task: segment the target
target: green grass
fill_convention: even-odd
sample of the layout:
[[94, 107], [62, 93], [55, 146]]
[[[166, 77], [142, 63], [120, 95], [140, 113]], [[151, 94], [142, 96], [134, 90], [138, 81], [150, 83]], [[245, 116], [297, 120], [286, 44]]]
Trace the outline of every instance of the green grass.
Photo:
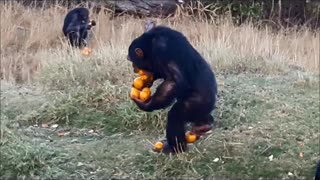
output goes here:
[[[232, 70], [217, 72], [219, 87], [219, 98], [218, 107], [213, 114], [217, 123], [213, 132], [190, 146], [189, 152], [175, 156], [151, 153], [150, 149], [153, 143], [164, 136], [167, 110], [148, 113], [138, 110], [128, 97], [130, 82], [117, 75], [109, 80], [110, 74], [92, 62], [77, 62], [75, 66], [73, 73], [77, 73], [77, 80], [67, 75], [71, 71], [62, 71], [58, 74], [52, 66], [50, 71], [45, 71], [46, 76], [41, 76], [36, 87], [44, 87], [44, 89], [23, 86], [19, 87], [2, 82], [1, 91], [1, 178], [35, 179], [66, 178], [88, 179], [93, 178], [132, 178], [136, 179], [145, 178], [203, 178], [210, 179], [214, 178], [243, 179], [312, 179], [316, 162], [320, 159], [319, 148], [319, 77], [295, 70], [287, 71], [278, 71], [273, 75], [271, 70], [259, 73], [245, 70], [239, 73]], [[42, 123], [59, 124], [57, 128], [41, 128]], [[57, 136], [61, 131], [70, 133], [62, 137]], [[299, 152], [303, 152], [304, 156], [299, 158]], [[288, 176], [288, 172], [292, 172], [293, 176]], [[273, 154], [273, 161], [268, 159]], [[219, 158], [218, 163], [213, 160]], [[89, 72], [84, 74], [80, 71]]]

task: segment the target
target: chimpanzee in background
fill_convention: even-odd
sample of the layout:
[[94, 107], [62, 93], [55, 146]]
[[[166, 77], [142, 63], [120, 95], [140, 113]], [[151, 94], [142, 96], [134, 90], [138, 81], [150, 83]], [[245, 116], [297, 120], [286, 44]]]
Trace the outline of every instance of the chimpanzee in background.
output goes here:
[[129, 47], [127, 60], [131, 61], [135, 72], [139, 69], [151, 72], [155, 80], [160, 79], [165, 80], [157, 88], [153, 96], [148, 101], [143, 102], [138, 99], [132, 99], [140, 109], [147, 112], [167, 108], [176, 100], [176, 102], [168, 113], [168, 118], [166, 130], [166, 141], [164, 147], [163, 152], [168, 153], [176, 153], [186, 151], [185, 126], [187, 122], [193, 123], [193, 132], [199, 135], [210, 130], [214, 121], [211, 113], [214, 109], [217, 98], [217, 85], [214, 73], [204, 59], [190, 43], [182, 33], [167, 27], [161, 26], [155, 26], [155, 23], [148, 21], [145, 25], [145, 33], [133, 40]]
[[64, 20], [63, 31], [64, 35], [68, 38], [71, 45], [73, 47], [81, 48], [86, 47], [87, 44], [86, 40], [88, 35], [88, 30], [90, 30], [92, 26], [96, 26], [96, 22], [94, 20], [90, 21], [89, 20], [89, 11], [87, 8], [79, 7], [69, 11]]

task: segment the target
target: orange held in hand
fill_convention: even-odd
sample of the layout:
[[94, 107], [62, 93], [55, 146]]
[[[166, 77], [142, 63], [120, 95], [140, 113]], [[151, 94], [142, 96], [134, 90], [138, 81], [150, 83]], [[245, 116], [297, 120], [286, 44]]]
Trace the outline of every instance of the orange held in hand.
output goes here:
[[192, 143], [196, 141], [197, 139], [197, 135], [195, 133], [188, 131], [186, 134], [186, 139], [187, 143]]
[[144, 84], [144, 82], [141, 77], [138, 77], [134, 79], [133, 86], [134, 87], [139, 90], [141, 90], [143, 88]]
[[144, 71], [140, 69], [139, 69], [137, 73], [141, 76], [146, 75]]
[[153, 75], [151, 73], [144, 71], [140, 69], [139, 71], [138, 69], [138, 74], [139, 74], [142, 80], [149, 82], [153, 81]]
[[151, 94], [151, 90], [149, 88], [145, 87], [145, 89], [144, 87], [140, 93], [140, 99], [143, 101], [145, 101], [149, 99]]
[[137, 89], [133, 87], [132, 88], [130, 93], [130, 97], [132, 98], [139, 99], [140, 97], [140, 91]]

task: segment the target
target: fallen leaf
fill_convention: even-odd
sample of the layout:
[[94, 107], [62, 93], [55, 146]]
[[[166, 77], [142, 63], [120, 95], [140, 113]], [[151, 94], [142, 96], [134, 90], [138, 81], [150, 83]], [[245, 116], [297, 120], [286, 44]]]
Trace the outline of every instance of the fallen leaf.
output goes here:
[[84, 165], [82, 162], [78, 162], [77, 166], [80, 166]]
[[74, 139], [70, 142], [73, 143], [79, 142], [78, 139]]
[[58, 132], [58, 136], [60, 136], [60, 137], [65, 135], [65, 133], [63, 132]]
[[51, 128], [57, 128], [58, 126], [58, 124], [55, 124], [51, 125]]
[[300, 152], [299, 155], [300, 158], [303, 158], [304, 157], [304, 153], [302, 152]]
[[48, 128], [50, 126], [47, 124], [42, 124], [41, 127], [44, 128]]
[[91, 130], [88, 131], [88, 133], [93, 133], [95, 131], [91, 129]]
[[65, 132], [64, 135], [65, 136], [69, 135], [71, 133], [69, 132]]

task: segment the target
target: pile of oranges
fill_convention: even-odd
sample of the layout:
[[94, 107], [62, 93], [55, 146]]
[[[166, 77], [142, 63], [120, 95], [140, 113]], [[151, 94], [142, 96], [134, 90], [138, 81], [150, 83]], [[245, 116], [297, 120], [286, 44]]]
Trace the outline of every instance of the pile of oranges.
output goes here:
[[149, 73], [142, 70], [140, 70], [138, 71], [139, 77], [135, 78], [133, 82], [133, 87], [131, 88], [130, 97], [133, 98], [138, 99], [143, 101], [147, 101], [150, 97], [151, 96], [150, 83], [151, 85], [153, 81], [153, 77], [152, 74]]

